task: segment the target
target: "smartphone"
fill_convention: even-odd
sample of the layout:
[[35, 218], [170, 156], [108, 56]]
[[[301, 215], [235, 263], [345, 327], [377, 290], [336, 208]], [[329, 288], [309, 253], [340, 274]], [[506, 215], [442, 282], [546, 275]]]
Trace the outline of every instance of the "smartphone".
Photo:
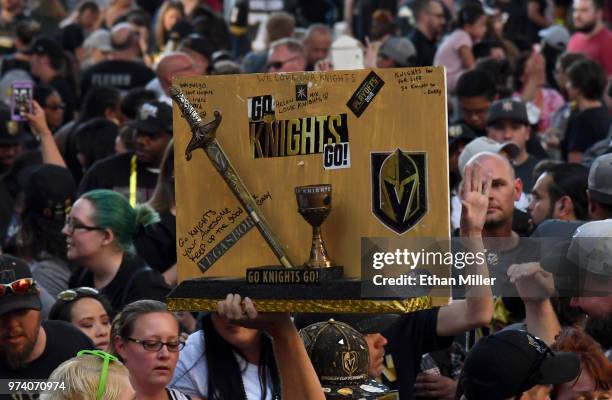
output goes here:
[[26, 113], [32, 113], [33, 85], [33, 83], [29, 81], [16, 81], [12, 83], [11, 113], [11, 119], [15, 121], [26, 121], [25, 116]]

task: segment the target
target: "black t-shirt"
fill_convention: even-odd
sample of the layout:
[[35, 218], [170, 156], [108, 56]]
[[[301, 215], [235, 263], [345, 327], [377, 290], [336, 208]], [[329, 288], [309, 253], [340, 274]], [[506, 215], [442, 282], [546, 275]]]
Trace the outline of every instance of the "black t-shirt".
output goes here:
[[124, 92], [134, 88], [146, 86], [147, 83], [156, 77], [154, 72], [144, 64], [136, 61], [118, 60], [106, 60], [92, 66], [84, 71], [81, 83], [81, 96], [85, 96], [91, 87], [98, 86], [112, 86]]
[[[386, 354], [391, 355], [397, 378], [395, 382], [389, 382], [383, 374], [383, 382], [393, 389], [399, 390], [401, 400], [414, 399], [414, 380], [418, 373], [422, 355], [435, 350], [447, 348], [452, 344], [453, 337], [446, 337], [438, 336], [436, 332], [438, 312], [440, 308], [434, 308], [404, 315], [394, 324], [381, 334], [389, 341], [386, 347]], [[388, 362], [385, 358], [385, 366], [389, 368]]]
[[519, 165], [514, 165], [515, 173], [518, 178], [520, 178], [523, 183], [523, 192], [530, 193], [532, 188], [534, 184], [533, 176], [533, 170], [539, 161], [539, 160], [532, 156], [533, 155], [529, 155], [526, 161]]
[[504, 25], [504, 37], [515, 43], [520, 50], [526, 50], [530, 47], [530, 42], [527, 25], [529, 20], [527, 14], [527, 0], [505, 0], [496, 2], [496, 5], [502, 13], [506, 13], [509, 17]]
[[437, 41], [429, 39], [422, 33], [416, 28], [411, 35], [410, 38], [416, 49], [417, 53], [415, 66], [429, 66], [433, 65], [433, 61], [437, 50]]
[[569, 152], [574, 151], [584, 152], [591, 146], [597, 142], [605, 138], [608, 133], [612, 120], [608, 111], [603, 105], [599, 107], [591, 108], [576, 113], [569, 119], [565, 139], [562, 143], [562, 149], [564, 153], [564, 158], [567, 158]]
[[[114, 155], [98, 161], [89, 169], [79, 184], [79, 195], [94, 189], [111, 189], [120, 193], [129, 198], [129, 193], [131, 169], [131, 161], [133, 154], [129, 152], [121, 154]], [[157, 182], [158, 174], [142, 163], [137, 162], [136, 169], [137, 203], [143, 203], [149, 200], [153, 193]]]
[[[78, 351], [86, 349], [90, 350], [94, 348], [92, 341], [83, 333], [72, 325], [64, 321], [48, 320], [42, 322], [42, 326], [46, 334], [46, 347], [40, 357], [28, 364], [26, 368], [15, 370], [9, 369], [3, 358], [0, 358], [0, 378], [4, 379], [8, 378], [21, 379], [47, 379], [54, 369], [55, 369], [63, 362], [76, 356]], [[9, 399], [37, 399], [39, 395], [25, 395], [0, 395], [0, 400]]]
[[[170, 290], [160, 274], [147, 265], [144, 261], [137, 256], [133, 256], [125, 253], [118, 272], [108, 285], [103, 288], [97, 288], [108, 298], [115, 313], [121, 311], [125, 305], [137, 300], [148, 299], [164, 301]], [[85, 286], [94, 287], [94, 283], [93, 274], [87, 269], [80, 267], [74, 272], [69, 281], [70, 288]]]
[[152, 268], [162, 273], [169, 269], [173, 265], [177, 263], [176, 242], [176, 217], [168, 211], [160, 213], [160, 222], [147, 226], [143, 235], [136, 239], [135, 244], [138, 255], [144, 259]]

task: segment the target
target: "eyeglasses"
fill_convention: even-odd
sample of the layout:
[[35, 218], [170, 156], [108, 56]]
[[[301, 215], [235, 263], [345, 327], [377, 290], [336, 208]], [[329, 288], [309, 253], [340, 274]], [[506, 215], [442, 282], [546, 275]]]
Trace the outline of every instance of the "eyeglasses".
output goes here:
[[288, 59], [281, 61], [271, 61], [266, 64], [266, 70], [276, 69], [280, 69], [281, 68], [287, 63], [295, 60], [300, 58], [300, 56], [295, 56]]
[[12, 291], [14, 295], [25, 295], [32, 292], [36, 291], [36, 283], [33, 278], [22, 278], [7, 284], [0, 283], [0, 297], [5, 296], [8, 292], [8, 288]]
[[89, 287], [78, 287], [80, 288], [64, 290], [57, 295], [57, 299], [65, 301], [71, 301], [77, 298], [79, 294], [90, 295], [96, 296], [99, 295], [99, 291], [97, 289]]
[[91, 231], [98, 230], [104, 231], [106, 228], [99, 227], [95, 226], [88, 226], [83, 224], [77, 223], [79, 222], [74, 223], [72, 217], [69, 215], [67, 215], [65, 221], [65, 228], [66, 226], [68, 234], [73, 234], [75, 230], [80, 229]]
[[128, 340], [139, 344], [147, 351], [152, 352], [159, 352], [165, 344], [169, 352], [179, 352], [184, 346], [184, 342], [180, 341], [172, 342], [164, 342], [157, 340], [143, 340], [131, 338], [128, 338]]
[[118, 358], [110, 354], [100, 350], [82, 350], [77, 353], [77, 357], [84, 355], [92, 355], [97, 356], [103, 359], [103, 366], [100, 374], [100, 378], [97, 392], [96, 396], [96, 400], [100, 400], [104, 396], [108, 374], [109, 365], [111, 361], [115, 362], [118, 361]]
[[55, 111], [59, 109], [65, 109], [66, 105], [65, 103], [60, 103], [58, 104], [46, 105], [43, 107], [54, 111]]

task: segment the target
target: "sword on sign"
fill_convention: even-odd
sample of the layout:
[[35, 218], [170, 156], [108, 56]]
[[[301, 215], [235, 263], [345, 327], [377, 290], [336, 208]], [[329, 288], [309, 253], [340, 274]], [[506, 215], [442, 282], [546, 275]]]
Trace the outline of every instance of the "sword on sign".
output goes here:
[[214, 120], [206, 124], [178, 86], [173, 85], [170, 89], [171, 96], [178, 106], [183, 116], [187, 121], [191, 129], [192, 137], [185, 150], [185, 155], [187, 162], [191, 159], [193, 150], [202, 148], [214, 166], [246, 211], [248, 215], [254, 222], [263, 237], [282, 265], [287, 268], [293, 268], [294, 266], [275, 237], [254, 199], [231, 164], [216, 138], [216, 131], [222, 119], [220, 111], [214, 111]]

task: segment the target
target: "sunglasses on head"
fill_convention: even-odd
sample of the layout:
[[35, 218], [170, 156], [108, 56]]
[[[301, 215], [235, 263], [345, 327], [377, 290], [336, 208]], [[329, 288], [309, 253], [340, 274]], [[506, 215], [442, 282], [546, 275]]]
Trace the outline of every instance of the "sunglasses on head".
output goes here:
[[79, 294], [84, 295], [90, 295], [95, 296], [99, 295], [99, 291], [97, 289], [89, 287], [80, 287], [78, 288], [65, 290], [61, 292], [57, 295], [57, 299], [65, 301], [71, 301], [77, 298]]
[[22, 278], [17, 280], [10, 283], [4, 284], [0, 284], [0, 297], [7, 295], [8, 291], [12, 291], [14, 295], [23, 295], [36, 291], [35, 286], [36, 284], [33, 278]]

